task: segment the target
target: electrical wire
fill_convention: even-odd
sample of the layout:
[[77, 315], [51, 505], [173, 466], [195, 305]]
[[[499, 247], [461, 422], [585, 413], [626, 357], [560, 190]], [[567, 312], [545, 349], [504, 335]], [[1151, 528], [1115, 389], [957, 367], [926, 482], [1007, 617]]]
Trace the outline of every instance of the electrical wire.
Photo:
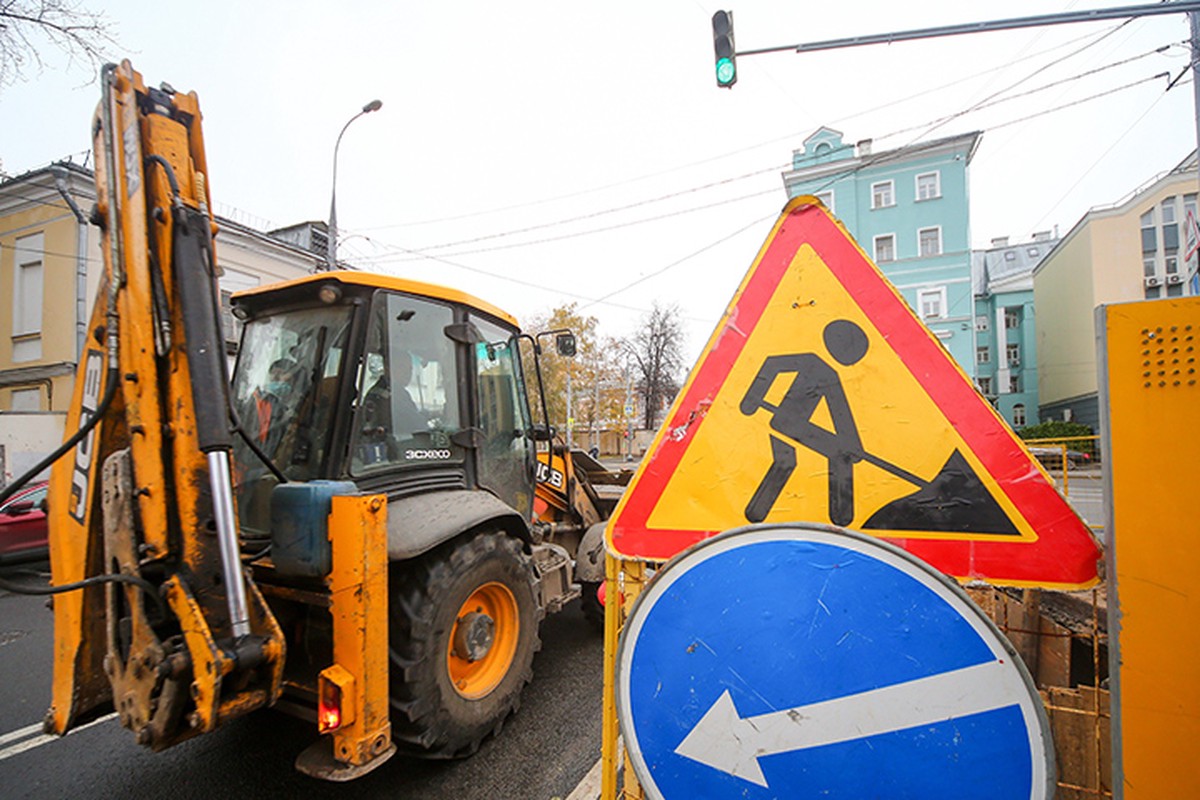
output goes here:
[[737, 236], [754, 227], [774, 219], [777, 215], [773, 214], [758, 219], [732, 232], [653, 272], [647, 274], [627, 284], [581, 306], [579, 310], [583, 310], [593, 305], [607, 302], [610, 298], [622, 293], [646, 281], [659, 276], [701, 254]]
[[738, 181], [786, 169], [789, 164], [774, 165], [748, 173], [669, 193], [615, 207], [507, 231], [439, 244], [422, 246], [421, 252], [448, 248], [491, 240], [600, 217], [680, 197], [720, 186], [725, 186]]
[[[536, 245], [577, 238], [663, 220], [763, 196], [778, 193], [777, 187], [727, 199], [652, 216], [601, 227], [533, 240], [462, 251], [457, 251], [448, 254], [455, 257]], [[417, 250], [419, 258], [390, 259], [386, 254], [368, 259], [370, 263], [377, 263], [385, 260], [389, 263], [400, 263], [417, 260], [429, 256], [422, 250]]]
[[1095, 160], [1079, 177], [1038, 220], [1033, 227], [1038, 229], [1046, 218], [1050, 216], [1094, 169], [1102, 161], [1109, 155], [1116, 146], [1128, 136], [1157, 105], [1166, 96], [1166, 91], [1158, 96], [1134, 122], [1130, 124], [1122, 134], [1101, 154]]
[[[877, 137], [882, 140], [923, 128], [924, 133], [907, 146], [896, 149], [902, 150], [948, 122], [978, 110], [1033, 94], [1165, 51], [1164, 47], [1118, 61], [1006, 98], [1000, 96], [1046, 70], [1095, 46], [1120, 30], [1126, 23], [1122, 23], [1082, 46], [1034, 70], [1026, 76], [991, 94], [966, 109], [917, 126], [902, 129]], [[670, 199], [742, 180], [787, 167], [783, 165], [755, 171], [625, 205], [517, 229], [419, 248], [415, 252], [424, 253], [432, 249], [448, 248], [471, 243], [493, 240], [532, 231], [597, 217]], [[471, 255], [501, 249], [536, 245], [596, 233], [600, 233], [705, 209], [728, 202], [734, 202], [773, 192], [772, 190], [715, 203], [604, 227], [497, 247], [452, 252], [453, 256]], [[366, 263], [400, 263], [417, 259], [393, 259], [386, 253], [365, 258]], [[1077, 103], [1065, 104], [1059, 108], [1068, 108]], [[1094, 95], [1089, 99], [1105, 96], [1101, 93]], [[1133, 84], [1127, 84], [1124, 88], [1130, 88]], [[872, 165], [880, 162], [873, 160]]]
[[[441, 217], [363, 228], [362, 231], [373, 231], [397, 228], [411, 228], [507, 212], [597, 193], [704, 165], [806, 135], [806, 131], [790, 131], [785, 134], [750, 145], [655, 172], [632, 177], [611, 183], [567, 193], [525, 202]], [[1025, 61], [1042, 56], [1091, 38], [1101, 39], [1116, 30], [1116, 26], [1112, 30], [1090, 33], [1015, 59], [912, 94], [835, 119], [828, 124], [838, 124], [898, 105], [902, 105], [923, 96], [940, 92], [947, 88], [998, 72]]]

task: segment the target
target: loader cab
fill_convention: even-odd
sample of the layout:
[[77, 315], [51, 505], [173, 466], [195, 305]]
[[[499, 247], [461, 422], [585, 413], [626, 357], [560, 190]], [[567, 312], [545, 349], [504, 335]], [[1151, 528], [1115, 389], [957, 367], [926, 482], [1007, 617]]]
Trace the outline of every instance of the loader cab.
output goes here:
[[529, 521], [533, 496], [534, 452], [528, 399], [519, 354], [516, 322], [501, 311], [460, 293], [420, 283], [361, 273], [328, 273], [236, 295], [233, 310], [245, 323], [232, 383], [233, 404], [251, 443], [238, 439], [235, 449], [235, 484], [244, 538], [255, 539], [269, 536], [270, 492], [279, 481], [257, 449], [290, 481], [351, 480], [364, 491], [383, 492], [393, 499], [432, 491], [485, 488]]

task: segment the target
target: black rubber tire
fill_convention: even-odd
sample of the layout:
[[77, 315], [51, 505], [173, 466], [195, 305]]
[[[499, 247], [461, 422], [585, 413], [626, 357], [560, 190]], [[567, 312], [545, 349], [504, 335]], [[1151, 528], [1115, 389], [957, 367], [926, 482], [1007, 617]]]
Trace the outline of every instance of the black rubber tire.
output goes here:
[[[519, 541], [500, 532], [487, 532], [447, 543], [413, 560], [393, 563], [390, 574], [389, 643], [392, 738], [403, 752], [426, 758], [457, 758], [472, 755], [488, 735], [498, 733], [508, 715], [518, 710], [521, 690], [532, 678], [532, 658], [540, 647], [538, 628], [540, 618], [533, 568]], [[453, 685], [448, 668], [450, 643], [458, 611], [475, 590], [490, 583], [503, 583], [516, 601], [519, 624], [518, 642], [509, 669], [490, 692], [477, 699], [466, 699]]]
[[594, 582], [580, 581], [581, 592], [580, 605], [584, 617], [593, 628], [599, 631], [603, 631], [605, 622], [605, 607], [601, 604], [597, 595], [601, 582]]

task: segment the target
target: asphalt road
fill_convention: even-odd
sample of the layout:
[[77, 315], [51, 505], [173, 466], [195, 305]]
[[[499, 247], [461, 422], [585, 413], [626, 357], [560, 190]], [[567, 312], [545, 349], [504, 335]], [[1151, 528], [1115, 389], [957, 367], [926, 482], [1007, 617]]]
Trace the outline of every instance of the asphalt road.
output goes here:
[[32, 726], [41, 722], [51, 696], [52, 620], [43, 598], [0, 594], [0, 798], [128, 798], [135, 800], [230, 797], [247, 798], [339, 798], [412, 797], [466, 800], [505, 798], [549, 799], [568, 796], [600, 756], [603, 638], [585, 622], [576, 602], [542, 624], [543, 649], [535, 658], [533, 683], [526, 687], [520, 711], [510, 719], [499, 737], [486, 742], [476, 755], [463, 761], [432, 762], [396, 757], [366, 777], [349, 784], [326, 784], [293, 771], [293, 758], [316, 737], [310, 724], [267, 710], [158, 754], [136, 745], [131, 735], [113, 719], [14, 754], [21, 743], [37, 741]]

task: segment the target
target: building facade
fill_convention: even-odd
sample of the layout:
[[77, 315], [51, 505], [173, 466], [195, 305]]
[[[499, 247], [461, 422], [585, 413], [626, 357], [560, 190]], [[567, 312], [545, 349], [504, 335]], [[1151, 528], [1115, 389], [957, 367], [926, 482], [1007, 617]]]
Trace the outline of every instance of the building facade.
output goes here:
[[[0, 486], [60, 444], [65, 414], [71, 402], [76, 368], [90, 319], [92, 301], [103, 270], [99, 230], [87, 220], [97, 196], [92, 171], [74, 163], [59, 163], [0, 182], [0, 303]], [[240, 333], [228, 309], [228, 297], [234, 291], [308, 274], [324, 261], [316, 254], [219, 217], [216, 247], [222, 297], [226, 302], [226, 338], [231, 352]]]
[[976, 377], [974, 326], [976, 316], [972, 282], [972, 258], [970, 249], [968, 168], [982, 135], [976, 132], [874, 153], [870, 140], [846, 144], [841, 132], [823, 127], [805, 139], [801, 148], [794, 151], [792, 169], [782, 175], [788, 196], [815, 195], [834, 213], [970, 377]]
[[1195, 253], [1188, 253], [1188, 220], [1196, 217], [1198, 178], [1195, 152], [1171, 171], [1153, 180], [1126, 199], [1111, 206], [1092, 209], [1080, 219], [1034, 271], [1034, 302], [1039, 311], [1037, 334], [1040, 418], [1081, 422], [1099, 432], [1098, 370], [1094, 318], [1097, 305], [1198, 294]]
[[1015, 430], [1040, 422], [1038, 399], [1038, 359], [1034, 307], [1033, 270], [1049, 253], [1058, 241], [1050, 232], [1034, 234], [1033, 241], [1011, 245], [1006, 238], [993, 240], [992, 248], [974, 253], [973, 266], [975, 317], [974, 318], [976, 386]]

